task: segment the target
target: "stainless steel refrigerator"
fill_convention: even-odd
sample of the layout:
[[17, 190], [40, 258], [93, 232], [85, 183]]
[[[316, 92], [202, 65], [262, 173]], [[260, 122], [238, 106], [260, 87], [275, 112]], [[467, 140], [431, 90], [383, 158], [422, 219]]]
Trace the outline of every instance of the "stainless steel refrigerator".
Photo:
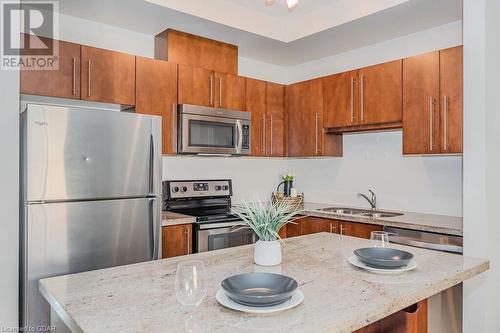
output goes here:
[[21, 325], [32, 327], [49, 324], [50, 308], [38, 290], [38, 280], [42, 278], [152, 260], [160, 257], [161, 205], [161, 118], [124, 112], [83, 108], [29, 104], [21, 114], [21, 210], [20, 317]]

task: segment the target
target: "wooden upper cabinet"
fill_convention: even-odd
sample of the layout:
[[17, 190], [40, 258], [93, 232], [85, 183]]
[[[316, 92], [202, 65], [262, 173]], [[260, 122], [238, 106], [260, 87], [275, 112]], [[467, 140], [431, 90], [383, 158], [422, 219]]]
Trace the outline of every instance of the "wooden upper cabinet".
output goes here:
[[183, 224], [185, 225], [166, 226], [162, 228], [162, 258], [169, 258], [177, 256], [192, 254], [193, 253], [192, 242], [193, 242], [192, 235], [192, 224]]
[[185, 65], [178, 65], [178, 104], [190, 104], [210, 107], [214, 106], [215, 100], [215, 94], [214, 90], [215, 84], [215, 79], [213, 71], [197, 67], [193, 67]]
[[460, 46], [440, 51], [440, 81], [441, 103], [441, 153], [463, 153], [463, 48]]
[[325, 127], [329, 128], [351, 126], [358, 123], [358, 111], [359, 97], [356, 93], [358, 90], [358, 70], [351, 71], [337, 74], [323, 78], [324, 113]]
[[165, 60], [184, 65], [203, 68], [221, 73], [236, 75], [238, 74], [238, 47], [234, 45], [221, 42], [190, 34], [170, 29], [168, 29], [155, 36], [155, 58]]
[[268, 156], [274, 156], [281, 157], [286, 155], [286, 125], [285, 98], [285, 89], [284, 85], [268, 82], [266, 83], [266, 113], [268, 124], [265, 128], [266, 132], [265, 148], [266, 154]]
[[135, 56], [117, 52], [86, 46], [82, 46], [81, 50], [82, 72], [81, 99], [85, 100], [128, 105], [135, 105]]
[[440, 150], [439, 145], [439, 84], [440, 77], [439, 68], [439, 51], [407, 58], [403, 60], [403, 154], [426, 154], [439, 153]]
[[289, 156], [322, 156], [322, 125], [323, 101], [322, 80], [316, 79], [293, 84], [287, 87], [287, 101], [289, 121], [289, 131], [288, 146]]
[[215, 95], [215, 101], [214, 103], [216, 108], [244, 111], [246, 110], [246, 90], [245, 92], [246, 79], [243, 77], [235, 75], [218, 73], [214, 73], [215, 81], [215, 87], [214, 91]]
[[251, 126], [251, 135], [252, 155], [257, 156], [266, 156], [265, 145], [265, 129], [266, 107], [266, 83], [267, 82], [248, 78], [246, 80], [246, 107], [248, 112], [251, 112], [252, 119]]
[[359, 69], [359, 118], [359, 125], [375, 125], [377, 124], [402, 122], [402, 60], [395, 61]]
[[177, 65], [169, 62], [140, 57], [136, 57], [136, 105], [135, 109], [136, 113], [162, 116], [162, 128], [163, 154], [177, 154], [176, 128], [177, 118]]
[[317, 156], [342, 156], [342, 136], [326, 134], [324, 130], [323, 121], [323, 83], [322, 79], [316, 79], [290, 85], [286, 87], [286, 100], [288, 115], [288, 156], [298, 157]]
[[[81, 46], [77, 44], [45, 38], [40, 38], [44, 42], [49, 42], [53, 41], [54, 45], [59, 51], [57, 64], [58, 70], [35, 70], [25, 69], [21, 67], [20, 72], [20, 89], [21, 93], [26, 94], [76, 99], [80, 99], [80, 84]], [[33, 36], [22, 34], [22, 38], [39, 38]]]

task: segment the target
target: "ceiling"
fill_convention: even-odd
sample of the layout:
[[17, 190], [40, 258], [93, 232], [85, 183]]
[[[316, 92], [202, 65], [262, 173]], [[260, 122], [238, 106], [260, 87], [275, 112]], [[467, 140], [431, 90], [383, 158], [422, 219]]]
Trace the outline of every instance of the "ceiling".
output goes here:
[[462, 0], [301, 0], [295, 10], [289, 13], [283, 0], [277, 0], [274, 6], [266, 6], [263, 0], [70, 0], [59, 1], [59, 9], [61, 13], [115, 26], [151, 35], [155, 35], [167, 28], [171, 28], [238, 45], [240, 56], [283, 66], [292, 66], [416, 32], [462, 19]]

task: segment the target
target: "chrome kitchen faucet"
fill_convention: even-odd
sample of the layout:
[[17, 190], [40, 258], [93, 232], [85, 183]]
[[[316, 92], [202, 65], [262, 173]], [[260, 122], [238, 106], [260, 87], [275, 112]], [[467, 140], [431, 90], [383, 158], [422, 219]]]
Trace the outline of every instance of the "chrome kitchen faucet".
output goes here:
[[357, 197], [361, 197], [367, 200], [370, 205], [372, 210], [375, 210], [376, 208], [376, 194], [371, 189], [367, 190], [371, 193], [371, 199], [367, 196], [364, 194], [360, 193], [356, 194], [359, 196]]

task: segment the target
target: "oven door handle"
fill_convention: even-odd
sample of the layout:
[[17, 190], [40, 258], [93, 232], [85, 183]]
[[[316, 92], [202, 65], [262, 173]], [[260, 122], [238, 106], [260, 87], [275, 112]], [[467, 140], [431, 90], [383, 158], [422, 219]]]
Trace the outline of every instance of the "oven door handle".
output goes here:
[[246, 225], [241, 222], [235, 222], [233, 223], [229, 222], [226, 222], [222, 223], [213, 223], [199, 224], [199, 230], [204, 230], [220, 228], [228, 228], [243, 227], [247, 227]]
[[236, 150], [239, 155], [242, 151], [243, 141], [243, 130], [241, 120], [237, 119], [239, 120], [236, 120], [237, 136], [236, 140], [237, 142]]

